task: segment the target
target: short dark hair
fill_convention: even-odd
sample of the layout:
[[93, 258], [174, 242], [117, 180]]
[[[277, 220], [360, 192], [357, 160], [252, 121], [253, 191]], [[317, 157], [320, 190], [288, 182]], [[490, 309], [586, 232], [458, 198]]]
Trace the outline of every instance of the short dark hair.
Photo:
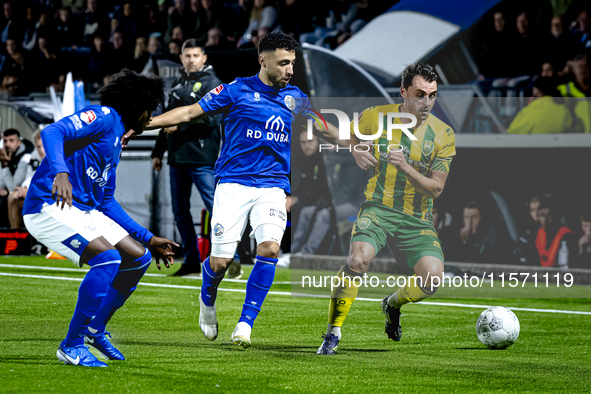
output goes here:
[[438, 82], [439, 77], [431, 65], [424, 63], [417, 62], [409, 65], [405, 68], [402, 74], [402, 87], [408, 89], [412, 84], [413, 80], [415, 76], [420, 76], [424, 78], [427, 82]]
[[591, 222], [591, 209], [588, 207], [583, 210], [583, 211], [580, 218], [581, 222]]
[[540, 204], [538, 208], [539, 209], [549, 209], [553, 212], [556, 208], [556, 204], [554, 200], [550, 195], [546, 194], [541, 194], [540, 197]]
[[480, 212], [480, 208], [479, 206], [476, 202], [472, 200], [463, 208], [472, 209], [479, 209]]
[[3, 136], [6, 137], [10, 136], [15, 135], [20, 138], [21, 136], [20, 132], [16, 129], [12, 128], [10, 129], [8, 129], [3, 132]]
[[182, 44], [181, 49], [181, 54], [183, 53], [185, 49], [192, 48], [201, 48], [202, 51], [205, 52], [205, 46], [203, 42], [204, 41], [198, 41], [197, 39], [191, 38], [192, 39], [188, 39]]
[[299, 43], [292, 37], [281, 32], [271, 32], [264, 36], [260, 39], [259, 44], [258, 53], [260, 54], [268, 51], [273, 52], [278, 49], [282, 49], [289, 52], [292, 51], [298, 51], [300, 47]]
[[99, 101], [102, 105], [114, 108], [121, 116], [124, 123], [130, 122], [135, 123], [145, 111], [153, 112], [164, 101], [164, 82], [159, 78], [152, 78], [138, 74], [128, 69], [123, 70], [111, 76], [109, 83], [107, 84], [97, 92]]

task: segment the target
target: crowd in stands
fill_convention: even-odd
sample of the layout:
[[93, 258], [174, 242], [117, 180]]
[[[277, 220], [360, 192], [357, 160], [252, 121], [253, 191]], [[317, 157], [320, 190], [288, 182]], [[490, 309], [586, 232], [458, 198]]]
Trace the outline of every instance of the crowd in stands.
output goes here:
[[[483, 19], [472, 36], [479, 73], [479, 84], [485, 91], [519, 89], [527, 96], [531, 95], [528, 105], [519, 112], [507, 130], [509, 134], [541, 134], [567, 132], [572, 133], [591, 132], [591, 107], [588, 100], [578, 100], [591, 97], [591, 75], [590, 71], [591, 39], [589, 19], [591, 12], [588, 2], [575, 1], [557, 2], [518, 2], [503, 1]], [[576, 98], [564, 100], [559, 98]]]
[[195, 38], [205, 43], [208, 51], [254, 48], [262, 36], [271, 31], [279, 30], [299, 38], [331, 48], [343, 42], [368, 21], [393, 5], [397, 1], [373, 0], [328, 0], [320, 2], [309, 0], [175, 0], [156, 1], [72, 0], [34, 0], [19, 2], [9, 0], [3, 2], [3, 11], [0, 15], [0, 98], [25, 96], [32, 92], [45, 92], [51, 86], [62, 92], [65, 82], [65, 74], [69, 71], [74, 72], [74, 79], [82, 79], [93, 92], [104, 83], [106, 77], [126, 67], [141, 73], [151, 57], [166, 57], [178, 63], [181, 44], [188, 38]]
[[575, 226], [570, 227], [566, 225], [566, 219], [558, 209], [559, 205], [556, 200], [545, 194], [532, 196], [528, 205], [528, 218], [517, 226], [518, 240], [512, 240], [508, 233], [506, 222], [512, 219], [495, 220], [491, 212], [496, 211], [490, 207], [475, 201], [468, 202], [463, 209], [461, 222], [454, 226], [449, 213], [441, 210], [436, 204], [433, 210], [434, 223], [447, 261], [452, 261], [493, 264], [506, 264], [548, 267], [557, 267], [563, 269], [582, 268], [591, 269], [591, 212], [589, 208], [582, 209]]

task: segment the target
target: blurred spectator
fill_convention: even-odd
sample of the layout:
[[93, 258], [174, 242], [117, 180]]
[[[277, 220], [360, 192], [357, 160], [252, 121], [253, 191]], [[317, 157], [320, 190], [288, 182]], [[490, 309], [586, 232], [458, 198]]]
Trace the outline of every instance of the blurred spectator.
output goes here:
[[579, 246], [578, 254], [575, 261], [570, 268], [582, 268], [591, 269], [591, 210], [587, 208], [583, 212], [580, 218], [581, 222], [581, 228], [583, 233], [578, 242], [578, 248]]
[[238, 47], [241, 47], [248, 43], [252, 43], [254, 46], [258, 45], [260, 38], [272, 31], [276, 26], [278, 22], [277, 11], [270, 0], [254, 0], [249, 20], [249, 25], [238, 42]]
[[557, 88], [560, 93], [563, 97], [591, 97], [591, 82], [588, 58], [586, 54], [580, 52], [573, 60], [567, 61], [564, 73], [567, 74], [563, 77], [568, 80], [567, 82], [560, 84]]
[[40, 24], [38, 20], [38, 16], [36, 10], [33, 6], [28, 6], [26, 10], [26, 20], [24, 23], [24, 34], [22, 42], [22, 47], [28, 51], [32, 50], [36, 44], [37, 38], [37, 30]]
[[145, 37], [137, 37], [134, 52], [134, 60], [132, 69], [139, 73], [143, 70], [150, 57], [150, 53], [148, 51], [148, 39]]
[[589, 22], [589, 9], [582, 9], [579, 13], [571, 25], [570, 30], [575, 34], [576, 46], [576, 51], [587, 51], [591, 50], [591, 38]]
[[30, 161], [31, 153], [34, 148], [31, 142], [20, 138], [20, 132], [15, 129], [8, 129], [3, 132], [3, 148], [2, 169], [0, 173], [0, 206], [0, 210], [7, 212], [8, 208], [7, 206], [8, 194], [25, 181], [27, 172], [27, 168]]
[[48, 13], [44, 12], [40, 14], [39, 19], [36, 25], [37, 37], [37, 38], [41, 36], [47, 37], [48, 36], [52, 33], [50, 29], [49, 24]]
[[177, 40], [183, 42], [184, 42], [184, 34], [182, 29], [181, 26], [176, 26], [172, 31], [172, 35], [171, 40]]
[[160, 33], [154, 33], [149, 37], [148, 46], [148, 51], [150, 56], [144, 68], [141, 73], [148, 76], [157, 76], [158, 74], [156, 62], [157, 59], [164, 57], [161, 40], [159, 34]]
[[20, 42], [13, 38], [9, 38], [6, 42], [6, 51], [7, 55], [6, 63], [3, 67], [3, 73], [6, 70], [13, 70], [20, 75], [20, 74], [25, 68], [25, 64], [28, 53], [26, 50], [20, 47]]
[[510, 62], [504, 60], [514, 52], [513, 47], [513, 42], [511, 39], [510, 29], [507, 25], [507, 19], [504, 11], [497, 9], [492, 15], [488, 31], [484, 35], [484, 40], [478, 40], [477, 45], [483, 45], [483, 60], [480, 69], [481, 74], [486, 78], [506, 77], [512, 74]]
[[148, 42], [148, 52], [153, 56], [163, 55], [162, 48], [162, 43], [160, 37], [156, 35], [151, 35]]
[[50, 82], [50, 76], [56, 75], [60, 73], [61, 65], [61, 61], [56, 54], [55, 48], [52, 48], [48, 42], [46, 37], [39, 34], [37, 40], [37, 44], [29, 55], [30, 62], [28, 62], [30, 66], [28, 71], [33, 82], [31, 83], [32, 91], [41, 92], [45, 92]]
[[76, 28], [75, 23], [71, 15], [71, 9], [68, 7], [58, 10], [58, 16], [54, 23], [54, 36], [57, 44], [59, 48], [70, 48], [76, 44], [77, 44], [77, 38], [79, 37], [79, 33]]
[[[538, 231], [540, 227], [538, 216], [538, 211], [540, 203], [540, 196], [533, 196], [528, 205], [528, 212], [527, 219], [518, 227], [519, 231], [519, 239], [513, 253], [507, 256], [510, 264], [511, 263], [533, 265], [539, 265], [539, 258], [535, 243]], [[510, 260], [516, 260], [513, 262]]]
[[538, 216], [540, 201], [540, 196], [533, 196], [530, 201], [528, 206], [529, 212], [527, 223], [525, 225], [525, 230], [523, 236], [526, 240], [528, 244], [533, 245], [538, 231], [540, 227]]
[[118, 72], [124, 68], [128, 68], [132, 61], [133, 52], [128, 51], [125, 45], [123, 35], [121, 31], [115, 31], [112, 35], [111, 42], [112, 40], [112, 47], [108, 54], [108, 58], [106, 70], [108, 76]]
[[238, 0], [238, 2], [229, 4], [224, 8], [224, 15], [219, 26], [229, 41], [234, 43], [234, 48], [236, 48], [236, 44], [242, 35], [247, 29], [250, 23], [249, 19], [253, 5], [253, 0]]
[[185, 0], [174, 0], [173, 5], [168, 10], [167, 29], [164, 36], [164, 41], [168, 42], [172, 37], [172, 30], [178, 26], [182, 26], [183, 22], [183, 18], [186, 12], [185, 7]]
[[121, 32], [125, 43], [129, 43], [135, 39], [138, 29], [138, 21], [131, 2], [125, 2], [120, 13], [118, 13], [112, 21], [112, 29], [117, 30]]
[[93, 47], [89, 56], [88, 75], [86, 82], [92, 84], [94, 89], [97, 89], [103, 82], [104, 78], [108, 73], [108, 66], [109, 60], [104, 37], [97, 33], [93, 36]]
[[178, 40], [172, 40], [168, 45], [168, 57], [172, 60], [176, 62], [179, 62], [179, 57], [181, 53], [182, 42]]
[[540, 203], [538, 211], [538, 217], [541, 227], [538, 231], [535, 243], [540, 259], [540, 265], [546, 267], [559, 267], [567, 269], [570, 263], [574, 262], [579, 247], [573, 233], [567, 226], [561, 225], [560, 218], [552, 199], [542, 194], [540, 197]]
[[3, 16], [0, 20], [0, 38], [2, 43], [6, 43], [7, 39], [10, 37], [16, 38], [20, 35], [18, 23], [14, 18], [13, 5], [11, 1], [6, 1], [3, 5]]
[[192, 37], [204, 43], [207, 39], [207, 33], [209, 29], [220, 26], [220, 17], [211, 0], [190, 0], [190, 6], [183, 20], [183, 31], [186, 37]]
[[40, 130], [36, 130], [33, 136], [34, 144], [35, 148], [30, 155], [30, 160], [27, 167], [27, 172], [25, 180], [20, 186], [16, 186], [12, 192], [8, 195], [8, 215], [11, 228], [23, 228], [22, 211], [23, 205], [32, 177], [45, 156], [45, 153], [41, 138]]
[[499, 263], [501, 258], [504, 256], [499, 240], [498, 232], [487, 216], [483, 216], [484, 211], [475, 201], [471, 201], [464, 207], [463, 214], [463, 226], [459, 231], [459, 236], [450, 241], [450, 245], [446, 254], [446, 259], [453, 261], [460, 261], [478, 263]]
[[292, 195], [292, 208], [291, 212], [294, 224], [295, 229], [291, 246], [291, 253], [314, 254], [320, 246], [330, 229], [331, 217], [331, 199], [328, 187], [326, 173], [321, 152], [318, 151], [318, 138], [314, 135], [312, 140], [307, 139], [307, 130], [301, 130], [300, 135], [300, 147], [305, 157], [299, 182]]
[[514, 48], [512, 66], [513, 72], [508, 76], [529, 75], [534, 75], [540, 63], [539, 57], [542, 52], [539, 40], [535, 35], [530, 20], [530, 16], [527, 11], [523, 11], [516, 16], [515, 23], [517, 33], [511, 38]]
[[82, 28], [83, 36], [83, 44], [88, 47], [94, 47], [94, 39], [97, 34], [103, 37], [108, 36], [110, 32], [110, 23], [107, 15], [103, 10], [99, 8], [98, 0], [87, 0], [87, 4], [83, 16], [83, 24]]
[[232, 49], [233, 45], [228, 41], [224, 35], [223, 31], [220, 28], [216, 27], [208, 30], [208, 38], [205, 45], [206, 47], [206, 51], [211, 51]]
[[566, 61], [573, 58], [575, 46], [574, 37], [569, 30], [565, 29], [563, 17], [556, 15], [550, 20], [550, 28], [549, 33], [546, 34], [543, 44], [543, 52], [552, 56], [552, 65], [556, 65], [557, 69], [561, 69], [565, 67]]
[[159, 11], [158, 7], [151, 5], [150, 6], [146, 5], [147, 9], [147, 17], [144, 21], [142, 28], [143, 31], [139, 33], [142, 35], [148, 36], [153, 33], [158, 32], [164, 34], [167, 28], [166, 14]]
[[11, 74], [10, 73], [3, 76], [2, 83], [0, 90], [5, 99], [19, 96], [20, 93], [19, 88], [19, 77], [16, 73]]
[[556, 89], [556, 81], [548, 77], [540, 77], [535, 80], [532, 95], [532, 101], [518, 112], [508, 129], [508, 134], [551, 134], [565, 132], [578, 132], [582, 131], [579, 126], [575, 131], [573, 128], [573, 116], [567, 105]]
[[65, 89], [66, 75], [65, 73], [59, 73], [59, 72], [52, 75], [50, 75], [49, 85], [47, 87], [47, 91], [49, 91], [49, 87], [53, 87], [56, 93], [57, 92], [64, 92]]
[[298, 40], [301, 33], [304, 32], [312, 31], [312, 14], [310, 10], [313, 6], [311, 0], [280, 0], [278, 3], [278, 17], [281, 30], [285, 33], [293, 36]]
[[542, 63], [540, 76], [542, 77], [546, 77], [551, 78], [555, 76], [555, 69], [554, 65], [550, 62], [546, 62]]

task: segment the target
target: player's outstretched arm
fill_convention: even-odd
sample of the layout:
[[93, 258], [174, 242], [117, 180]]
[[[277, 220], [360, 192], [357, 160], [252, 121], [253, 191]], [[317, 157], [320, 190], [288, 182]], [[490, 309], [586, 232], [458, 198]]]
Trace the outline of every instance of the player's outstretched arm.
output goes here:
[[205, 113], [199, 102], [191, 105], [176, 108], [161, 115], [151, 119], [147, 127], [148, 130], [175, 126], [184, 123], [188, 123], [195, 119], [205, 115]]

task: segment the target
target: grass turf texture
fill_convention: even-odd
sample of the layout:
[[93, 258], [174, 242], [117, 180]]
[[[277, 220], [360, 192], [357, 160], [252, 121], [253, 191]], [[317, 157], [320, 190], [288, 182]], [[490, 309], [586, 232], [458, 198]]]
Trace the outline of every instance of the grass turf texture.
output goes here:
[[[378, 302], [356, 301], [346, 322], [338, 356], [315, 356], [326, 326], [328, 299], [293, 298], [288, 295], [269, 295], [253, 331], [251, 349], [243, 350], [230, 343], [230, 336], [240, 314], [244, 293], [220, 291], [217, 304], [220, 335], [216, 341], [205, 340], [198, 327], [198, 291], [190, 288], [164, 288], [141, 286], [109, 324], [113, 343], [125, 354], [126, 362], [108, 361], [109, 368], [82, 368], [60, 364], [55, 355], [59, 342], [64, 338], [75, 303], [79, 281], [0, 276], [0, 392], [115, 392], [136, 393], [187, 392], [212, 393], [340, 392], [344, 393], [381, 392], [425, 393], [434, 392], [582, 392], [588, 390], [590, 381], [591, 316], [517, 311], [522, 331], [517, 342], [506, 350], [488, 350], [476, 338], [475, 325], [480, 309], [424, 305], [406, 305], [403, 310], [403, 340], [397, 343], [387, 339]], [[590, 299], [455, 299], [450, 302], [568, 310], [591, 311]], [[83, 278], [83, 272], [66, 272], [0, 267], [0, 273]], [[64, 267], [72, 268], [71, 263], [32, 258], [0, 258], [0, 264]], [[142, 282], [200, 287], [201, 280], [148, 276]], [[291, 281], [290, 271], [278, 269], [275, 281]], [[222, 282], [223, 289], [245, 289], [244, 282]], [[289, 292], [290, 284], [276, 284], [271, 291]], [[148, 273], [160, 273], [152, 266]], [[245, 266], [245, 278], [251, 269]]]

